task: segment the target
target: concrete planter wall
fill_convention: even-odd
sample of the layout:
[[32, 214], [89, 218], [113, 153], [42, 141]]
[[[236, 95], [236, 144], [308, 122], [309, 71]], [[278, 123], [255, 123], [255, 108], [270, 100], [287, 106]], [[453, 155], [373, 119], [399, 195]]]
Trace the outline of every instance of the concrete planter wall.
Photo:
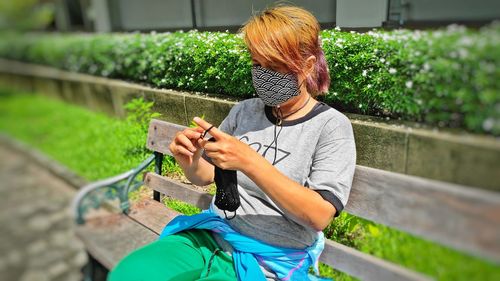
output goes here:
[[[387, 121], [380, 118], [345, 113], [351, 120], [355, 134], [357, 151], [357, 164], [412, 175], [492, 190], [500, 190], [500, 140], [487, 136], [448, 132], [422, 128], [418, 128], [418, 123]], [[237, 101], [208, 95], [158, 89], [122, 81], [63, 71], [47, 67], [4, 60], [0, 60], [0, 86], [32, 91], [69, 102], [87, 107], [93, 110], [104, 112], [112, 116], [125, 117], [123, 105], [133, 98], [141, 96], [148, 100], [155, 102], [154, 110], [163, 114], [160, 119], [188, 126], [192, 117], [205, 115], [206, 120], [218, 125]]]

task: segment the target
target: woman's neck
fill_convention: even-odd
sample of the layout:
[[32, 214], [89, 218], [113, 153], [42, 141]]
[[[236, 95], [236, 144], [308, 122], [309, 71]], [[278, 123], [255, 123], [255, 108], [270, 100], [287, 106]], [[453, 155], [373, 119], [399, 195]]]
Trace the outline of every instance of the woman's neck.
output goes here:
[[281, 116], [278, 116], [278, 107], [273, 107], [273, 113], [276, 117], [280, 117], [284, 120], [291, 118], [295, 119], [303, 116], [307, 114], [312, 108], [316, 102], [307, 92], [306, 94], [302, 94], [295, 99], [290, 100], [292, 101], [286, 103], [279, 106], [281, 112]]

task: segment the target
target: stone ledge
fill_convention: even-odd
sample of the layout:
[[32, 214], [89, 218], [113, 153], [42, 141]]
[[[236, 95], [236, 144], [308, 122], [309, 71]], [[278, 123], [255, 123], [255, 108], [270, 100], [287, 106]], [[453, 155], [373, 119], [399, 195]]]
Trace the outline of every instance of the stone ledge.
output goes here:
[[[357, 152], [357, 164], [412, 175], [492, 190], [500, 190], [500, 139], [489, 136], [471, 134], [454, 130], [427, 128], [421, 124], [404, 121], [386, 120], [376, 117], [344, 113], [351, 121], [355, 135]], [[125, 117], [123, 105], [133, 98], [141, 96], [147, 100], [156, 102], [153, 110], [163, 113], [160, 119], [188, 126], [194, 116], [205, 115], [205, 119], [218, 125], [237, 101], [236, 99], [207, 94], [182, 92], [173, 90], [159, 89], [123, 81], [70, 72], [48, 67], [0, 59], [0, 85], [22, 90], [38, 92], [53, 98], [57, 98], [114, 116]]]

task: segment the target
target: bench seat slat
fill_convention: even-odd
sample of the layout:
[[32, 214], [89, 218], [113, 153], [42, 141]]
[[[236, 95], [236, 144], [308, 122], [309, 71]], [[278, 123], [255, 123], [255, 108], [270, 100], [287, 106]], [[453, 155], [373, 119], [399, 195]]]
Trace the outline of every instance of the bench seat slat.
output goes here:
[[167, 207], [163, 204], [157, 201], [148, 198], [132, 204], [131, 209], [128, 216], [145, 227], [149, 229], [156, 234], [159, 235], [167, 223], [168, 223], [176, 216], [180, 214], [180, 213]]
[[[356, 165], [352, 189], [346, 211], [352, 214], [426, 238], [459, 250], [500, 263], [500, 194], [474, 188], [392, 172]], [[148, 148], [171, 156], [168, 145], [178, 131], [186, 127], [159, 120], [153, 120], [149, 129], [148, 142]], [[161, 189], [167, 189], [164, 185], [155, 182], [154, 187]], [[192, 204], [192, 199], [185, 196], [177, 197], [172, 195], [178, 199], [187, 200]], [[196, 198], [203, 197], [197, 193]]]
[[109, 269], [113, 268], [122, 258], [132, 251], [157, 239], [157, 234], [137, 223], [125, 215], [108, 213], [106, 216], [96, 217], [91, 219], [87, 219], [86, 224], [77, 226], [76, 230], [76, 234], [83, 242], [86, 248], [91, 255], [104, 266]]

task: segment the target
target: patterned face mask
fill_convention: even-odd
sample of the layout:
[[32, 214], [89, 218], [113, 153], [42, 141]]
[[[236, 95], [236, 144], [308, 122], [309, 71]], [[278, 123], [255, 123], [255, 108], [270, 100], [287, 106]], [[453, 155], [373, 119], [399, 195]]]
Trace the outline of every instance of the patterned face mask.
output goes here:
[[281, 73], [255, 64], [252, 68], [252, 75], [253, 85], [256, 92], [265, 104], [269, 106], [276, 106], [283, 103], [300, 94], [300, 88], [298, 84], [297, 76], [291, 73]]

